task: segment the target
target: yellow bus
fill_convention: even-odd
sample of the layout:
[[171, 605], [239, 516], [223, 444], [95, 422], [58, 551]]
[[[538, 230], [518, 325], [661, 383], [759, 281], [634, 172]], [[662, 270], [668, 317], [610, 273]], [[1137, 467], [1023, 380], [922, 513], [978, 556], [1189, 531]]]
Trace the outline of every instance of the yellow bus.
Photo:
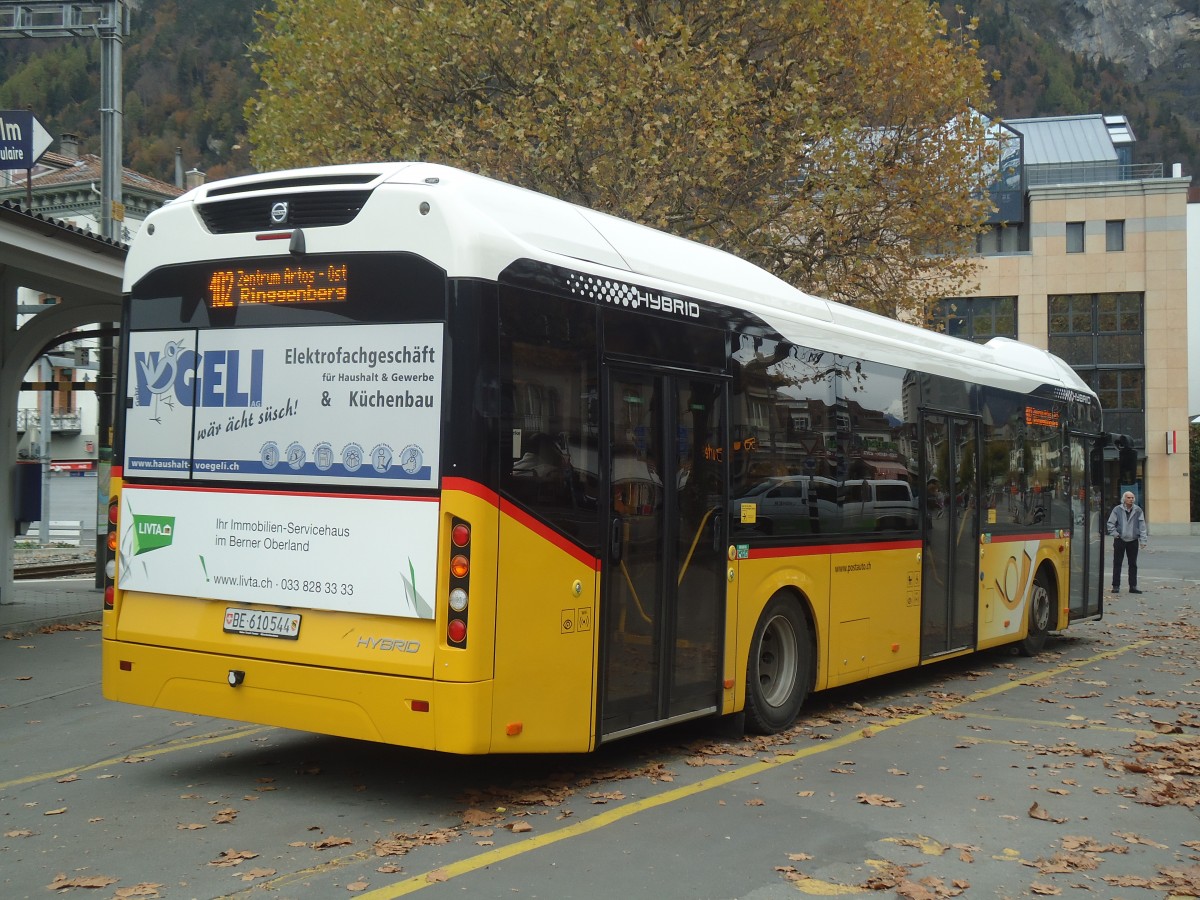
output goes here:
[[606, 741], [690, 718], [742, 714], [749, 729], [772, 733], [791, 726], [810, 692], [1005, 644], [1033, 654], [1051, 633], [1102, 613], [1099, 495], [1090, 470], [1102, 427], [1098, 397], [1056, 356], [1011, 340], [969, 343], [809, 296], [729, 254], [471, 173], [421, 162], [315, 168], [236, 178], [199, 187], [150, 215], [131, 247], [126, 265], [118, 428], [111, 488], [108, 575], [103, 622], [104, 696], [141, 705], [462, 754], [591, 750]]

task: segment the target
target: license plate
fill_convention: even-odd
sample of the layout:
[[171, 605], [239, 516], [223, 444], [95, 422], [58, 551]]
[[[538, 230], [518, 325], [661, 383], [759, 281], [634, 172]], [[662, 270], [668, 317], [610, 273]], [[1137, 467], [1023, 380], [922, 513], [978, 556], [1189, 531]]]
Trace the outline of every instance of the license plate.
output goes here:
[[301, 615], [292, 613], [269, 612], [258, 610], [235, 608], [226, 608], [223, 629], [226, 633], [232, 633], [290, 639], [298, 639]]

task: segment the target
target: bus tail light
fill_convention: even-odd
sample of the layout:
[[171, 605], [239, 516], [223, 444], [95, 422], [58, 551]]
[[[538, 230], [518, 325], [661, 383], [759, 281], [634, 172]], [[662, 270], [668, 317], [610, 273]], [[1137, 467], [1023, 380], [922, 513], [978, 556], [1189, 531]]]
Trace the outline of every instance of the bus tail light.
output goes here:
[[113, 610], [115, 601], [115, 582], [117, 570], [117, 550], [119, 542], [119, 531], [118, 527], [119, 511], [119, 502], [117, 497], [111, 497], [108, 506], [107, 517], [108, 523], [105, 544], [103, 610]]
[[449, 582], [446, 600], [448, 607], [446, 637], [450, 645], [459, 648], [466, 648], [469, 607], [469, 590], [471, 535], [471, 525], [464, 520], [453, 518], [451, 522], [449, 572]]

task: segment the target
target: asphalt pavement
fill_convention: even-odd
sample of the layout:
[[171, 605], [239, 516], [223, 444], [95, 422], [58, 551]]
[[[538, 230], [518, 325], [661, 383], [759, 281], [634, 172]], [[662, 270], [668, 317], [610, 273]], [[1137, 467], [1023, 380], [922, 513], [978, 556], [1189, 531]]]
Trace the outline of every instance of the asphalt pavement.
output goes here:
[[[993, 650], [816, 695], [793, 730], [771, 739], [735, 738], [710, 721], [643, 735], [579, 756], [453, 757], [106, 702], [99, 692], [99, 633], [91, 626], [0, 634], [0, 845], [0, 894], [5, 900], [67, 892], [99, 897], [392, 898], [418, 892], [434, 897], [635, 898], [941, 897], [990, 898], [1073, 896], [1127, 900], [1200, 895], [1200, 538], [1161, 537], [1141, 559], [1141, 595], [1107, 595], [1104, 620], [1079, 623], [1032, 660]], [[23, 622], [37, 623], [42, 612], [61, 618], [70, 592], [19, 583]], [[80, 620], [94, 619], [98, 593], [84, 588], [76, 598]]]

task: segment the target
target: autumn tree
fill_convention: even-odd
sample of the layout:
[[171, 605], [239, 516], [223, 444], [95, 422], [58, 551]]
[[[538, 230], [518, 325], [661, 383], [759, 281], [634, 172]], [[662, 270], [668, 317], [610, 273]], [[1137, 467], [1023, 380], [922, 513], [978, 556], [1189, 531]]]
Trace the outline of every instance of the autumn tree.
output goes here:
[[968, 270], [963, 257], [983, 216], [984, 159], [979, 121], [967, 113], [987, 103], [982, 67], [967, 28], [951, 32], [938, 10], [920, 0], [420, 0], [280, 0], [262, 17], [253, 55], [265, 88], [246, 106], [255, 163], [262, 169], [411, 157], [460, 166], [729, 250], [808, 290], [891, 315], [923, 315], [930, 300], [950, 293]]

